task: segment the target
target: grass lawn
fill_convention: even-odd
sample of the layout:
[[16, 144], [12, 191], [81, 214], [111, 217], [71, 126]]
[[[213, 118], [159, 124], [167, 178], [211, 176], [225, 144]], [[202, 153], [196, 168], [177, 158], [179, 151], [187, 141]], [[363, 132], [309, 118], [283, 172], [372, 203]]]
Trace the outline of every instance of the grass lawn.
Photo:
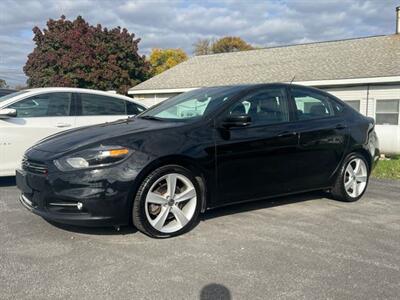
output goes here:
[[396, 179], [400, 180], [400, 155], [396, 155], [398, 156], [392, 156], [391, 155], [390, 160], [380, 160], [377, 165], [375, 169], [373, 171], [372, 176], [377, 178]]

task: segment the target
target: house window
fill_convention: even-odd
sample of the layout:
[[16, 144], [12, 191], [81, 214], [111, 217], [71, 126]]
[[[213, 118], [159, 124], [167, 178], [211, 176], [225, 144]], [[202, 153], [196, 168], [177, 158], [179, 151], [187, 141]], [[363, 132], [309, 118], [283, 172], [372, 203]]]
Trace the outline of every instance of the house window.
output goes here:
[[345, 104], [346, 103], [354, 109], [358, 111], [359, 113], [360, 109], [360, 100], [345, 100]]
[[399, 106], [400, 100], [394, 99], [392, 100], [377, 100], [376, 103], [376, 124], [387, 125], [398, 125], [399, 123]]

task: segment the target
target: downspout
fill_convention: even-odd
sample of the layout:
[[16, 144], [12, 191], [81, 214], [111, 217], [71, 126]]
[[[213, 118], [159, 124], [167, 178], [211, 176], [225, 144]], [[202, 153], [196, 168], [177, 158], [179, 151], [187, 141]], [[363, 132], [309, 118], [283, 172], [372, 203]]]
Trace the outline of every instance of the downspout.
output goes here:
[[369, 100], [369, 96], [370, 84], [367, 84], [367, 90], [366, 105], [366, 116], [368, 116]]

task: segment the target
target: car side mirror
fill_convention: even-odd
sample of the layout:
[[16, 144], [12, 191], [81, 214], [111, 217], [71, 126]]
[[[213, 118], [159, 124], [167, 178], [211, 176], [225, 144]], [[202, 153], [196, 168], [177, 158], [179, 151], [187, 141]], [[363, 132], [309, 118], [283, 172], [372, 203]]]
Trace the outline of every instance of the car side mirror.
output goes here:
[[228, 117], [222, 122], [222, 125], [227, 128], [236, 127], [243, 127], [247, 126], [251, 124], [251, 117], [248, 115], [232, 115]]
[[17, 111], [14, 109], [8, 108], [4, 108], [6, 109], [0, 109], [0, 119], [7, 119], [13, 117], [17, 117]]

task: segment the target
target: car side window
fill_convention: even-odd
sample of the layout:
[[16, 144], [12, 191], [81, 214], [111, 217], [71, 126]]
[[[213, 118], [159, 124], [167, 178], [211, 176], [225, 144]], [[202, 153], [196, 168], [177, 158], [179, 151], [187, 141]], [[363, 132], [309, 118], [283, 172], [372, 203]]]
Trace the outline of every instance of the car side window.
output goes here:
[[269, 88], [258, 91], [246, 96], [233, 105], [229, 110], [229, 115], [249, 115], [251, 118], [251, 123], [254, 125], [263, 125], [286, 122], [289, 121], [289, 112], [287, 99], [283, 88]]
[[81, 99], [82, 111], [81, 115], [86, 116], [111, 115], [125, 115], [127, 114], [125, 101], [121, 99], [100, 95], [83, 93], [82, 93], [80, 95]]
[[17, 112], [17, 117], [21, 118], [44, 117], [54, 117], [69, 116], [70, 114], [72, 99], [72, 93], [56, 92], [58, 93], [49, 93], [32, 96], [12, 104], [7, 108], [14, 108]]
[[291, 94], [293, 98], [295, 105], [295, 113], [298, 120], [305, 120], [323, 118], [334, 116], [335, 114], [332, 104], [327, 96], [320, 94], [304, 89], [293, 87], [291, 90]]
[[132, 102], [126, 101], [127, 110], [127, 114], [130, 115], [136, 115], [144, 111], [145, 109], [145, 108], [137, 104]]

